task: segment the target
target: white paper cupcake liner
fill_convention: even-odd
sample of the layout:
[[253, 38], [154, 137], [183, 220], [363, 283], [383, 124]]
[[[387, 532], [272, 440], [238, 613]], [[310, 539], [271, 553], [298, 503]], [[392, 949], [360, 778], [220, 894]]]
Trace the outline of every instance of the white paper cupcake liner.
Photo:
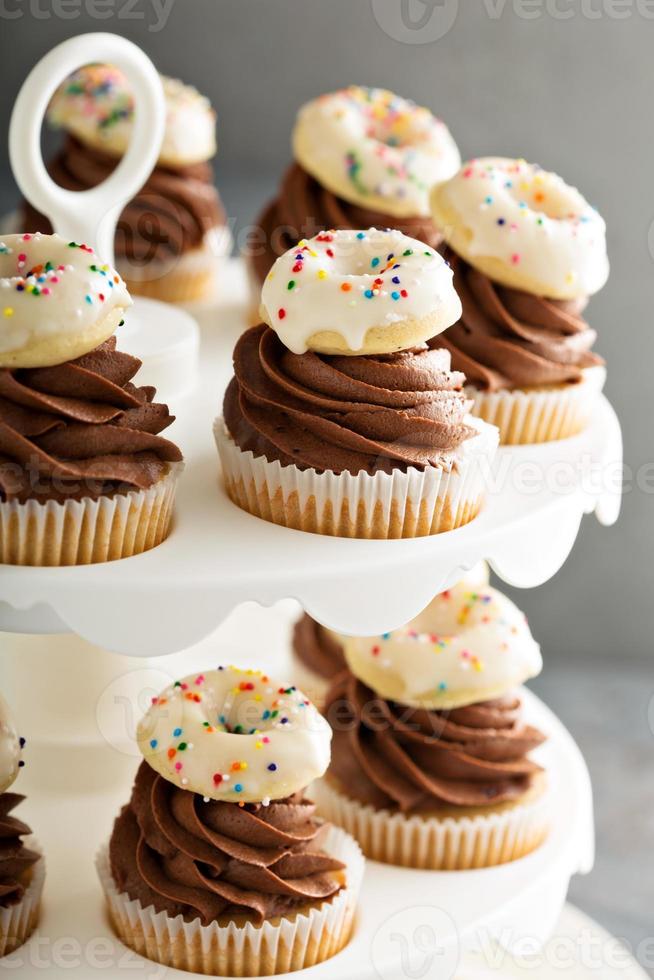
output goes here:
[[[32, 874], [30, 882], [20, 902], [4, 908], [0, 908], [0, 958], [13, 952], [25, 943], [35, 929], [38, 922], [41, 899], [45, 877], [45, 861], [42, 855], [40, 859], [32, 868]], [[27, 847], [41, 854], [42, 850], [35, 838], [27, 837], [23, 840]]]
[[24, 503], [10, 501], [0, 502], [0, 562], [6, 564], [37, 566], [79, 565], [114, 560], [142, 553], [161, 543], [168, 535], [171, 525], [176, 484], [184, 464], [177, 463], [170, 466], [167, 473], [147, 490], [94, 499], [88, 498], [63, 502], [30, 500]]
[[606, 379], [606, 370], [602, 365], [585, 369], [583, 379], [579, 384], [554, 386], [549, 388], [484, 392], [470, 386], [466, 388], [466, 395], [473, 400], [472, 414], [499, 428], [501, 444], [537, 444], [573, 436], [584, 430], [591, 420], [600, 394]]
[[497, 430], [478, 419], [466, 416], [466, 423], [478, 429], [479, 435], [468, 440], [459, 447], [450, 470], [431, 467], [424, 470], [409, 468], [407, 472], [342, 474], [301, 470], [293, 465], [284, 466], [240, 449], [231, 438], [221, 418], [215, 420], [214, 433], [221, 460], [226, 489], [233, 502], [248, 512], [278, 525], [327, 535], [354, 538], [410, 538], [443, 532], [466, 524], [476, 516], [482, 506], [492, 459], [498, 444]]
[[219, 926], [216, 922], [203, 927], [198, 919], [186, 923], [181, 915], [173, 918], [162, 912], [157, 913], [152, 906], [145, 908], [136, 900], [118, 892], [111, 875], [107, 846], [98, 853], [96, 866], [108, 902], [110, 918], [118, 937], [128, 946], [149, 959], [159, 963], [199, 974], [236, 977], [269, 976], [292, 972], [315, 965], [332, 957], [346, 945], [352, 933], [357, 900], [364, 872], [364, 858], [356, 842], [339, 828], [331, 827], [325, 840], [324, 849], [346, 865], [346, 885], [333, 899], [292, 917], [269, 921], [260, 926], [250, 924]]
[[322, 817], [345, 830], [357, 840], [367, 858], [396, 866], [434, 870], [462, 870], [496, 866], [517, 859], [536, 849], [546, 838], [550, 823], [549, 797], [546, 789], [532, 799], [518, 805], [489, 814], [444, 818], [411, 816], [373, 809], [345, 796], [323, 778], [310, 789]]

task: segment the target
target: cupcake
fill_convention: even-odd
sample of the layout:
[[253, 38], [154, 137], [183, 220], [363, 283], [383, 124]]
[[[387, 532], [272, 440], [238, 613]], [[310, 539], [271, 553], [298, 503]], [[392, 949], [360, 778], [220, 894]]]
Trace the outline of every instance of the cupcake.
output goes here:
[[550, 821], [546, 773], [530, 754], [544, 741], [544, 735], [525, 721], [519, 686], [542, 669], [540, 653], [523, 616], [510, 600], [490, 586], [471, 589], [465, 581], [436, 597], [422, 614], [404, 628], [373, 638], [345, 638], [346, 672], [337, 678], [328, 694], [325, 713], [334, 730], [332, 760], [325, 778], [314, 788], [320, 814], [354, 835], [368, 858], [396, 865], [437, 870], [452, 870], [488, 867], [514, 860], [536, 849], [546, 837]]
[[143, 757], [129, 801], [116, 820], [110, 842], [98, 855], [98, 869], [113, 926], [121, 942], [157, 963], [197, 973], [222, 976], [268, 976], [291, 972], [320, 963], [336, 954], [349, 940], [364, 863], [359, 849], [349, 835], [318, 820], [303, 788], [325, 771], [330, 755], [330, 728], [304, 695], [255, 671], [227, 667], [184, 678], [156, 697], [136, 733]]
[[0, 694], [0, 837], [2, 844], [0, 851], [0, 957], [10, 954], [27, 940], [37, 925], [45, 873], [45, 862], [31, 836], [31, 830], [25, 823], [13, 816], [13, 811], [25, 799], [21, 795], [6, 791], [13, 785], [22, 763], [20, 756], [25, 741], [18, 737], [11, 712]]
[[[175, 79], [162, 77], [167, 111], [165, 133], [158, 163], [142, 190], [126, 206], [118, 222], [115, 241], [116, 265], [132, 293], [170, 302], [183, 302], [206, 299], [214, 294], [217, 260], [229, 250], [230, 238], [224, 210], [213, 182], [214, 176], [211, 161], [216, 152], [215, 115], [207, 99], [191, 87]], [[96, 64], [80, 68], [62, 84], [53, 97], [47, 116], [50, 125], [65, 132], [65, 144], [47, 168], [55, 182], [68, 190], [84, 191], [104, 181], [114, 171], [130, 142], [134, 104], [128, 82], [120, 70], [113, 66]], [[48, 219], [23, 202], [22, 225], [34, 231], [52, 232]]]
[[575, 188], [566, 185], [560, 177], [520, 160], [485, 158], [466, 163], [455, 177], [432, 191], [432, 213], [448, 244], [446, 256], [454, 268], [454, 282], [464, 308], [460, 320], [434, 343], [451, 351], [453, 368], [465, 372], [474, 415], [499, 427], [502, 444], [540, 443], [572, 436], [583, 430], [592, 418], [606, 375], [603, 359], [591, 349], [597, 336], [583, 317], [588, 298], [605, 284], [608, 276], [604, 221]]
[[131, 301], [123, 280], [87, 246], [40, 233], [8, 236], [0, 244], [0, 289], [3, 330], [0, 342], [0, 562], [23, 565], [72, 565], [103, 561], [135, 555], [159, 544], [170, 530], [175, 486], [182, 458], [179, 448], [158, 434], [175, 420], [165, 405], [154, 402], [155, 390], [132, 382], [142, 362], [117, 350], [114, 333]]
[[390, 226], [436, 249], [442, 238], [431, 220], [428, 193], [433, 183], [453, 176], [460, 164], [459, 152], [445, 124], [426, 109], [383, 89], [354, 86], [321, 96], [300, 108], [292, 137], [294, 160], [283, 178], [278, 196], [267, 206], [256, 223], [264, 235], [250, 246], [249, 262], [255, 296], [276, 258], [299, 241], [327, 229], [352, 229]]
[[424, 339], [452, 324], [460, 314], [460, 303], [452, 285], [451, 270], [434, 250], [400, 232], [371, 230], [324, 232], [278, 258], [263, 287], [261, 309], [263, 323], [247, 331], [235, 346], [234, 376], [226, 392], [222, 417], [216, 421], [215, 431], [227, 492], [238, 506], [269, 521], [292, 528], [345, 537], [380, 538], [414, 537], [452, 529], [472, 520], [481, 507], [488, 466], [497, 446], [497, 430], [469, 416], [462, 374], [451, 371], [449, 351], [428, 349]]
[[293, 679], [302, 690], [306, 691], [313, 701], [320, 706], [331, 682], [346, 666], [343, 650], [342, 637], [318, 623], [306, 613], [294, 624], [292, 638], [292, 663]]

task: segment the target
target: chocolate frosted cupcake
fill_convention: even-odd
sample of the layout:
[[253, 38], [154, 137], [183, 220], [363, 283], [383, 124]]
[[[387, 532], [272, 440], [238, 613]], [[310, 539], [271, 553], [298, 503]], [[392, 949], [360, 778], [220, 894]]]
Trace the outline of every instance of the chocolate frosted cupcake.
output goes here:
[[353, 86], [312, 101], [300, 109], [293, 136], [294, 160], [282, 180], [278, 196], [265, 208], [256, 225], [263, 231], [264, 243], [257, 241], [249, 251], [256, 295], [275, 259], [302, 239], [312, 237], [321, 230], [392, 227], [435, 248], [443, 239], [429, 215], [428, 190], [435, 182], [449, 178], [459, 166], [460, 156], [447, 127], [428, 110], [385, 90]]
[[451, 246], [446, 254], [454, 269], [454, 282], [464, 307], [460, 321], [433, 342], [451, 351], [453, 367], [466, 373], [474, 414], [498, 426], [504, 443], [538, 443], [574, 435], [588, 425], [606, 376], [603, 359], [591, 350], [597, 336], [582, 316], [590, 294], [602, 287], [608, 274], [603, 221], [574, 188], [566, 186], [560, 178], [522, 161], [483, 159], [466, 164], [455, 178], [433, 191], [433, 212]]
[[513, 860], [535, 849], [546, 836], [549, 820], [545, 773], [530, 753], [544, 741], [544, 735], [524, 721], [521, 696], [515, 688], [542, 668], [540, 654], [522, 615], [507, 598], [488, 585], [472, 592], [466, 581], [440, 596], [409, 626], [375, 638], [343, 638], [349, 671], [338, 676], [328, 695], [325, 713], [334, 730], [332, 761], [326, 777], [315, 790], [321, 814], [355, 835], [368, 858], [417, 868], [456, 869], [491, 866]]
[[3, 563], [33, 565], [70, 565], [109, 560], [139, 553], [157, 545], [169, 534], [175, 487], [182, 457], [178, 447], [158, 434], [174, 421], [166, 405], [154, 402], [155, 390], [132, 382], [142, 362], [117, 350], [113, 332], [130, 300], [123, 282], [107, 265], [101, 265], [90, 247], [39, 234], [7, 237], [0, 246], [0, 271], [12, 304], [4, 309], [5, 330], [0, 351], [0, 559]]
[[307, 692], [312, 701], [320, 705], [330, 683], [346, 666], [341, 638], [336, 634], [321, 625], [305, 612], [294, 626], [292, 638], [293, 666], [293, 679], [301, 689]]
[[[150, 959], [173, 967], [211, 975], [262, 976], [300, 970], [333, 956], [348, 940], [364, 864], [352, 838], [316, 819], [314, 805], [305, 798], [302, 787], [324, 771], [329, 759], [329, 727], [297, 689], [287, 688], [254, 671], [221, 668], [201, 675], [188, 676], [160, 695], [139, 727], [139, 744], [145, 756], [137, 774], [130, 801], [116, 820], [108, 850], [102, 852], [97, 863], [114, 927], [122, 941]], [[236, 719], [252, 718], [257, 713], [257, 729], [246, 735]]]
[[[205, 298], [214, 292], [217, 259], [228, 251], [230, 238], [223, 207], [215, 187], [211, 159], [215, 154], [215, 116], [207, 100], [194, 89], [178, 81], [162, 77], [167, 108], [166, 129], [158, 163], [142, 190], [125, 208], [118, 222], [115, 244], [116, 264], [132, 293], [172, 302], [182, 302]], [[133, 114], [133, 101], [126, 78], [117, 68], [107, 65], [92, 65], [77, 70], [56, 92], [48, 112], [49, 123], [65, 132], [65, 143], [47, 168], [54, 181], [68, 190], [83, 191], [100, 184], [113, 172], [129, 143]], [[48, 220], [25, 201], [22, 216], [23, 227], [47, 233], [53, 231]]]
[[[264, 287], [261, 307], [267, 323], [251, 329], [238, 341], [234, 355], [235, 375], [226, 392], [223, 419], [217, 420], [215, 432], [229, 496], [244, 509], [284, 526], [334, 535], [379, 538], [417, 536], [452, 529], [474, 518], [482, 502], [484, 469], [496, 449], [496, 430], [468, 418], [462, 375], [450, 371], [449, 352], [429, 349], [419, 340], [433, 329], [441, 330], [457, 316], [459, 305], [451, 283], [451, 273], [439, 255], [397, 232], [371, 231], [366, 233], [336, 232], [320, 235], [279, 259]], [[347, 269], [373, 269], [372, 273], [349, 273]]]
[[7, 704], [0, 694], [0, 940], [0, 957], [10, 954], [24, 943], [34, 930], [38, 921], [41, 896], [45, 874], [44, 860], [31, 836], [31, 828], [13, 815], [13, 810], [25, 799], [22, 795], [7, 791], [14, 781], [22, 764], [20, 756], [24, 741], [19, 738]]

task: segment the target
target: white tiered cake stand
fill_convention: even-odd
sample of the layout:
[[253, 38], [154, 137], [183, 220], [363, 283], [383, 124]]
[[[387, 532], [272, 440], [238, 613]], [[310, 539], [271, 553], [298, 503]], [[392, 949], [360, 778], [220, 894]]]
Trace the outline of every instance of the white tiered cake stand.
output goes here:
[[[130, 953], [111, 935], [92, 862], [129, 790], [136, 763], [130, 738], [112, 712], [128, 710], [132, 722], [143, 706], [139, 698], [156, 677], [158, 690], [169, 676], [227, 660], [288, 676], [288, 620], [298, 613], [292, 597], [318, 620], [345, 633], [376, 634], [404, 623], [482, 558], [508, 583], [525, 587], [539, 585], [556, 572], [571, 550], [583, 515], [595, 512], [602, 523], [613, 524], [619, 512], [622, 451], [620, 428], [610, 404], [603, 398], [590, 429], [576, 438], [544, 446], [501, 449], [490, 474], [488, 499], [482, 514], [466, 527], [430, 538], [400, 541], [354, 541], [306, 534], [274, 526], [240, 511], [222, 491], [211, 431], [231, 369], [233, 343], [244, 328], [249, 300], [243, 267], [236, 259], [224, 265], [219, 304], [201, 313], [200, 384], [194, 384], [198, 350], [196, 323], [180, 310], [138, 300], [119, 341], [143, 359], [143, 382], [158, 384], [179, 417], [171, 433], [186, 455], [174, 530], [165, 544], [142, 556], [102, 565], [58, 569], [0, 566], [0, 629], [15, 634], [2, 642], [3, 684], [21, 719], [35, 733], [19, 788], [29, 796], [23, 809], [46, 850], [48, 869], [43, 920], [35, 937], [1, 964], [33, 980], [47, 967], [52, 976], [93, 978], [102, 971], [183, 977]], [[540, 753], [552, 776], [553, 825], [549, 840], [532, 855], [498, 868], [456, 873], [416, 872], [369, 863], [355, 935], [339, 956], [304, 973], [307, 977], [367, 980], [419, 976], [451, 978], [461, 955], [460, 977], [479, 976], [493, 948], [516, 952], [525, 941], [545, 952], [552, 931], [576, 929], [575, 912], [562, 911], [571, 874], [589, 870], [593, 857], [592, 803], [587, 769], [571, 737], [549, 710], [532, 695], [526, 697], [529, 717], [550, 736]], [[67, 211], [52, 206], [35, 135], [49, 94], [64, 74], [89, 60], [112, 61], [129, 69], [142, 87], [157, 86], [132, 45], [110, 35], [90, 35], [57, 48], [35, 70], [19, 98], [20, 118], [37, 118], [27, 140], [18, 123], [12, 126], [12, 163], [21, 163], [21, 190], [64, 231]], [[75, 205], [75, 238], [108, 244], [113, 225], [97, 221], [84, 232], [83, 210]], [[426, 935], [434, 958], [428, 972], [417, 973], [407, 958], [423, 953]], [[120, 660], [107, 649], [142, 658], [174, 653], [158, 662]], [[98, 679], [97, 712], [80, 713]], [[219, 627], [234, 607], [249, 599], [273, 609], [242, 605]], [[35, 676], [44, 687], [40, 701], [34, 697]], [[511, 977], [513, 966], [504, 951], [502, 968]], [[26, 647], [38, 646], [38, 664]], [[482, 948], [482, 961], [466, 959]]]

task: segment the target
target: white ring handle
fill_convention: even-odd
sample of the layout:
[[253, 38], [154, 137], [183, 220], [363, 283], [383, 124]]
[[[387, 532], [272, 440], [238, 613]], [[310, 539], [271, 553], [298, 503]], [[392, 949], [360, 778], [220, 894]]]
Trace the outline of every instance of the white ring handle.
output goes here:
[[[141, 49], [123, 37], [108, 33], [90, 33], [67, 40], [48, 53], [32, 70], [21, 88], [12, 113], [9, 131], [9, 149], [11, 166], [17, 183], [24, 197], [38, 210], [49, 218], [56, 232], [79, 242], [89, 243], [106, 263], [114, 264], [114, 239], [116, 224], [123, 207], [143, 186], [156, 164], [163, 139], [165, 123], [165, 101], [160, 78], [153, 64]], [[115, 171], [100, 185], [86, 191], [74, 192], [58, 187], [47, 173], [41, 154], [41, 125], [52, 95], [66, 77], [81, 66], [96, 62], [113, 64], [125, 74], [131, 86], [135, 102], [134, 122], [129, 148]]]

